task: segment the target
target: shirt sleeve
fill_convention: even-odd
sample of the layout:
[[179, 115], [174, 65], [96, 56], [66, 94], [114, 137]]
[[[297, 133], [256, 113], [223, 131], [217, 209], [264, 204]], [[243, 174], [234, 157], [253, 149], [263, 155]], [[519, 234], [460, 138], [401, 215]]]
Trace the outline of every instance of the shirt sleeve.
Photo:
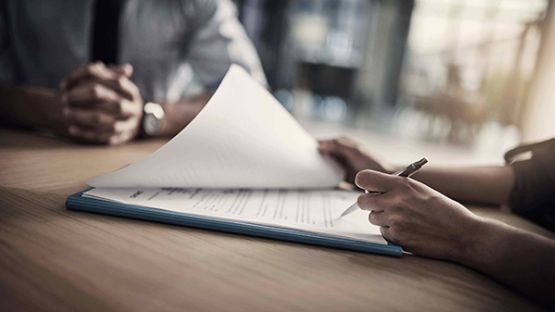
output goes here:
[[[515, 183], [510, 195], [510, 199], [509, 203], [513, 212], [540, 224], [552, 230], [555, 229], [555, 138], [547, 141], [518, 147], [506, 153], [505, 158], [507, 162], [512, 166], [515, 174]], [[524, 160], [517, 160], [523, 156], [529, 156]]]
[[244, 29], [238, 20], [235, 6], [228, 0], [218, 0], [209, 5], [209, 1], [205, 1], [198, 6], [204, 6], [195, 10], [196, 14], [192, 19], [196, 19], [195, 32], [190, 41], [188, 53], [188, 60], [197, 76], [205, 86], [214, 87], [219, 83], [227, 71], [230, 65], [235, 64], [242, 66], [247, 71], [258, 81], [266, 86], [267, 82], [258, 56], [252, 43], [247, 36]]
[[5, 3], [0, 3], [0, 81], [13, 81], [13, 59], [12, 59], [10, 46], [7, 19], [7, 14], [6, 10]]

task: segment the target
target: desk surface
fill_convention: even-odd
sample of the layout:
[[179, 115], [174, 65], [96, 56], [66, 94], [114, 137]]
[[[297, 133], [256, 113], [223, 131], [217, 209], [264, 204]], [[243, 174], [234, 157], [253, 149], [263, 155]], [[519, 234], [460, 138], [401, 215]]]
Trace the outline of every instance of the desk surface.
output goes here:
[[[277, 310], [312, 311], [401, 310], [434, 311], [483, 310], [492, 311], [541, 309], [526, 298], [476, 272], [456, 264], [410, 256], [395, 258], [276, 241], [66, 210], [64, 204], [66, 196], [83, 188], [85, 179], [108, 172], [144, 156], [164, 143], [158, 139], [113, 148], [74, 145], [51, 138], [0, 129], [0, 310], [133, 310], [266, 311]], [[475, 208], [476, 213], [499, 219], [513, 225], [547, 235], [551, 234], [518, 217], [497, 211]]]

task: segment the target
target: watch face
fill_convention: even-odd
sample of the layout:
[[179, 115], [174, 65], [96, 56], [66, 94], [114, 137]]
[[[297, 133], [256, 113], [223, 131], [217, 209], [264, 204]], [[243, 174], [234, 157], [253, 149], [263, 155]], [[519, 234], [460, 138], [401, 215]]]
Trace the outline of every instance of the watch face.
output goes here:
[[144, 130], [147, 135], [154, 135], [159, 132], [159, 131], [161, 127], [161, 120], [157, 119], [154, 115], [150, 114], [147, 114], [144, 118], [143, 122], [143, 126]]
[[144, 106], [143, 128], [146, 135], [152, 136], [158, 134], [161, 130], [164, 117], [165, 116], [163, 108], [159, 104], [151, 102], [147, 102]]

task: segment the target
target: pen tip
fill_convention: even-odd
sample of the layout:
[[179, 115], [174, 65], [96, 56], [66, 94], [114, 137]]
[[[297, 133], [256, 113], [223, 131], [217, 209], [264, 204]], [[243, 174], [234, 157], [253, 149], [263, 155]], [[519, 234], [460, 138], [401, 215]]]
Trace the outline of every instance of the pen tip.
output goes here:
[[424, 157], [418, 161], [417, 164], [418, 166], [422, 166], [428, 162], [427, 158]]

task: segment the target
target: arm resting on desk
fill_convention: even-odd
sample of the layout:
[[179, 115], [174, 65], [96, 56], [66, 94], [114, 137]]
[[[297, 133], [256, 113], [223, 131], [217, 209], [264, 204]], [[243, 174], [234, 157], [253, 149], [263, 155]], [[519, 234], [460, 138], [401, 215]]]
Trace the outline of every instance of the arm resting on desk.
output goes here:
[[0, 83], [0, 96], [3, 100], [0, 106], [0, 125], [13, 126], [25, 128], [34, 128], [49, 129], [57, 132], [61, 132], [65, 131], [67, 127], [62, 113], [63, 107], [59, 94], [56, 90], [39, 87], [21, 87], [12, 85], [5, 83]]
[[533, 233], [524, 231], [494, 220], [484, 219], [477, 223], [475, 230], [468, 233], [462, 248], [458, 249], [461, 253], [456, 253], [452, 259], [484, 273], [503, 283], [512, 287], [538, 300], [551, 307], [555, 307], [555, 299], [553, 295], [555, 291], [555, 241]]
[[[453, 199], [464, 202], [474, 202], [499, 205], [507, 203], [514, 184], [514, 173], [511, 167], [505, 166], [459, 167], [439, 167], [427, 166], [422, 168], [411, 177], [422, 182]], [[322, 154], [331, 156], [347, 171], [346, 181], [353, 184], [355, 176], [360, 170], [369, 169], [387, 173], [392, 173], [400, 169], [379, 160], [371, 153], [365, 150], [353, 141], [347, 138], [336, 139], [320, 141], [319, 149]]]
[[[31, 129], [47, 129], [62, 135], [67, 135], [67, 130], [69, 126], [67, 119], [63, 113], [64, 105], [57, 90], [38, 87], [25, 87], [13, 86], [8, 84], [0, 83], [0, 98], [4, 99], [0, 107], [0, 125], [5, 126], [13, 126]], [[159, 136], [173, 136], [183, 129], [200, 111], [211, 97], [208, 93], [189, 99], [185, 99], [175, 103], [170, 103], [162, 104], [166, 118], [163, 123], [162, 130]]]
[[502, 223], [477, 216], [457, 202], [418, 181], [371, 170], [364, 170], [358, 173], [355, 180], [359, 187], [384, 192], [377, 194], [361, 194], [358, 199], [359, 208], [370, 210], [369, 221], [378, 226], [386, 239], [402, 246], [404, 250], [423, 256], [454, 261], [478, 270], [532, 297], [549, 305], [555, 306], [553, 295], [555, 291], [555, 241], [538, 235], [520, 230]]
[[431, 166], [422, 168], [411, 177], [418, 180], [451, 198], [464, 202], [473, 202], [497, 205], [502, 204], [507, 204], [514, 182], [514, 174], [513, 169], [509, 166], [493, 166], [471, 167], [435, 167]]

